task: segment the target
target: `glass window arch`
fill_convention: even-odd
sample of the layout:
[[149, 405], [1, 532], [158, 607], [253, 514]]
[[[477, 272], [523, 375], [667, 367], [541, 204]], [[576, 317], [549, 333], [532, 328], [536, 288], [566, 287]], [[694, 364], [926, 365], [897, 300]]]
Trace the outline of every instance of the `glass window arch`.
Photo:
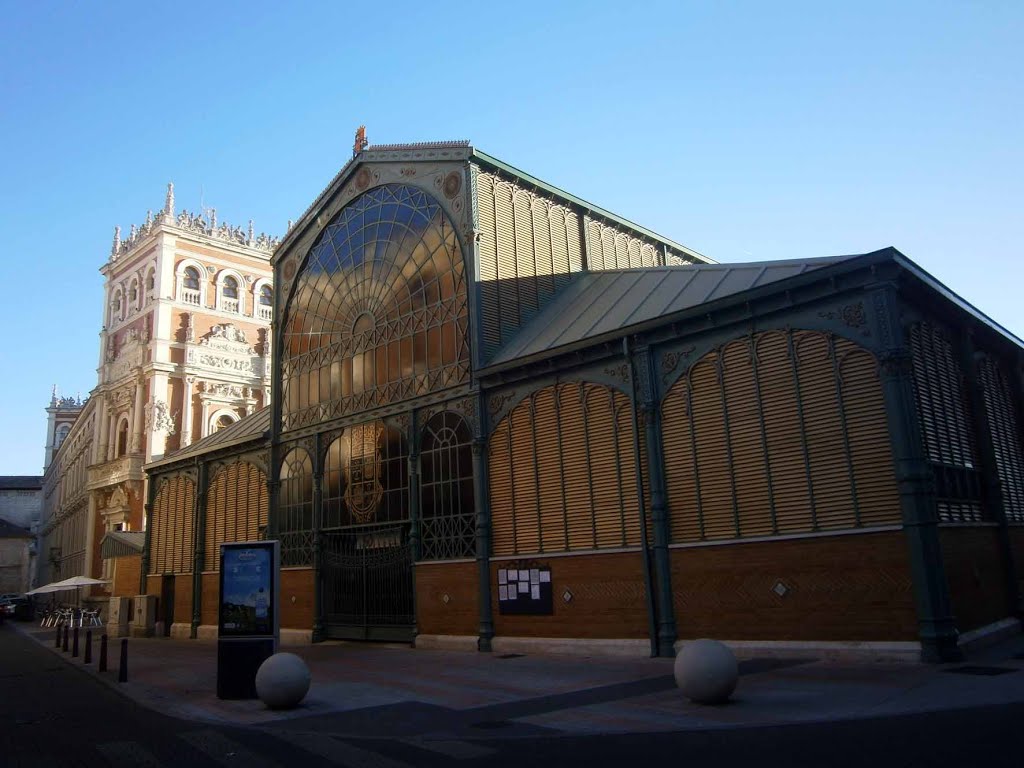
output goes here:
[[469, 375], [468, 324], [464, 262], [456, 230], [437, 201], [424, 191], [408, 185], [390, 184], [371, 189], [347, 205], [320, 234], [299, 272], [283, 323], [282, 382], [282, 426], [286, 430], [420, 395], [466, 381]]
[[200, 278], [198, 270], [195, 267], [189, 266], [185, 268], [183, 275], [183, 285], [185, 289], [197, 291], [200, 290]]
[[280, 467], [279, 508], [278, 531], [281, 544], [281, 566], [308, 565], [312, 563], [313, 523], [313, 464], [309, 453], [301, 448], [294, 448], [285, 455]]
[[420, 459], [421, 560], [432, 560], [472, 557], [475, 553], [476, 523], [472, 465], [472, 434], [464, 419], [456, 413], [444, 411], [431, 417], [424, 427], [421, 440]]

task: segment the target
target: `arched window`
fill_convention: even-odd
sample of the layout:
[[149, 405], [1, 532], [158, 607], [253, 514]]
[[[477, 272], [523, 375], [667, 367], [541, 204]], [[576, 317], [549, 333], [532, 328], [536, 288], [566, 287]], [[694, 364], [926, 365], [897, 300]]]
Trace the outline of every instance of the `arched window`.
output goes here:
[[323, 528], [340, 528], [407, 521], [409, 517], [408, 502], [408, 451], [405, 438], [401, 432], [378, 421], [348, 427], [329, 447], [327, 454], [323, 500]]
[[189, 265], [179, 272], [178, 291], [178, 300], [183, 303], [198, 306], [202, 306], [204, 302], [203, 289], [200, 270], [197, 267]]
[[272, 306], [273, 300], [273, 294], [271, 286], [265, 285], [260, 288], [259, 304], [263, 306]]
[[212, 431], [217, 431], [232, 424], [237, 420], [228, 414], [223, 414], [217, 418]]
[[468, 427], [462, 417], [450, 412], [442, 412], [431, 418], [424, 429], [421, 450], [421, 559], [428, 560], [471, 557], [475, 552], [476, 523], [472, 468], [471, 435]]
[[152, 268], [149, 269], [146, 279], [146, 291], [153, 291], [155, 287], [155, 270]]
[[123, 302], [123, 296], [119, 288], [115, 293], [111, 305], [111, 326], [122, 318]]
[[137, 307], [139, 292], [138, 285], [138, 281], [133, 279], [130, 286], [129, 293], [129, 305], [132, 310]]
[[64, 424], [58, 427], [56, 431], [54, 445], [55, 452], [60, 447], [70, 431], [70, 425]]
[[230, 275], [224, 276], [220, 286], [220, 309], [227, 312], [237, 313], [241, 311], [241, 303], [239, 300], [239, 283], [237, 279]]
[[279, 524], [279, 538], [281, 542], [281, 566], [309, 565], [312, 561], [312, 503], [313, 499], [312, 482], [312, 464], [309, 454], [303, 449], [297, 448], [291, 450], [284, 458], [280, 471]]
[[383, 185], [355, 199], [324, 229], [302, 265], [284, 322], [282, 368], [284, 429], [295, 428], [321, 420], [326, 412], [333, 417], [416, 396], [464, 382], [469, 376], [466, 291], [463, 258], [454, 228], [439, 204], [428, 193], [406, 185]]
[[128, 432], [129, 428], [127, 419], [123, 419], [119, 425], [117, 435], [117, 449], [116, 454], [118, 458], [126, 455], [128, 448]]

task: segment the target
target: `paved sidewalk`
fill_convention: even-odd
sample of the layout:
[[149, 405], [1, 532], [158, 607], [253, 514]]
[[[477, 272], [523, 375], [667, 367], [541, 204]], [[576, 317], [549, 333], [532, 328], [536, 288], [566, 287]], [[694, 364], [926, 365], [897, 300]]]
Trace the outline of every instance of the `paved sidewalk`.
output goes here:
[[299, 654], [311, 668], [313, 684], [302, 706], [287, 712], [268, 711], [259, 701], [222, 701], [216, 698], [216, 641], [130, 638], [129, 642], [129, 683], [117, 684], [119, 640], [111, 640], [108, 672], [97, 673], [98, 633], [94, 635], [94, 661], [89, 667], [54, 648], [54, 630], [19, 624], [18, 628], [75, 665], [89, 670], [143, 706], [193, 721], [268, 726], [283, 733], [317, 732], [361, 737], [388, 736], [400, 726], [407, 739], [436, 740], [492, 739], [553, 734], [606, 734], [700, 730], [882, 717], [1024, 701], [1024, 634], [976, 654], [965, 664], [937, 665], [756, 658], [741, 662], [741, 680], [731, 703], [716, 708], [688, 703], [673, 685], [671, 660], [541, 655], [500, 655], [339, 642], [283, 649]]

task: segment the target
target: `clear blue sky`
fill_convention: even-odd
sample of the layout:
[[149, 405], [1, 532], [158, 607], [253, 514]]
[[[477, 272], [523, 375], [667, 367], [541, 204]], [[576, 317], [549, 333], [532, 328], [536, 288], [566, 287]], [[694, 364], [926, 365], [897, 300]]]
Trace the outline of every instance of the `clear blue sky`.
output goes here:
[[279, 233], [303, 211], [350, 155], [354, 129], [365, 123], [372, 143], [465, 138], [492, 155], [721, 261], [825, 256], [895, 246], [1019, 336], [1024, 334], [1024, 310], [1019, 293], [1024, 157], [1024, 2], [695, 3], [686, 2], [352, 3], [56, 3], [1, 0], [0, 33], [0, 213], [4, 274], [0, 474], [35, 474], [41, 470], [50, 386], [84, 395], [95, 385], [102, 298], [99, 268], [107, 258], [115, 224], [127, 228], [162, 206], [166, 181], [175, 181], [178, 207], [216, 206], [219, 220]]

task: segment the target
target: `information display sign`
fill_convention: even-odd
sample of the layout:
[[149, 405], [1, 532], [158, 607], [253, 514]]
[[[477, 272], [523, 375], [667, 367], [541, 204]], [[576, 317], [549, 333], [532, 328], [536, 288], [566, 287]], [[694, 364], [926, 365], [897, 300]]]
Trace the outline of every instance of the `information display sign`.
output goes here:
[[249, 546], [222, 545], [221, 562], [221, 588], [219, 636], [226, 637], [274, 636], [276, 601], [274, 597], [276, 591], [273, 542], [258, 542]]
[[277, 651], [279, 628], [278, 606], [279, 580], [279, 544], [276, 540], [220, 544], [221, 564], [219, 585], [217, 695], [223, 699], [256, 698], [255, 677], [260, 665]]

